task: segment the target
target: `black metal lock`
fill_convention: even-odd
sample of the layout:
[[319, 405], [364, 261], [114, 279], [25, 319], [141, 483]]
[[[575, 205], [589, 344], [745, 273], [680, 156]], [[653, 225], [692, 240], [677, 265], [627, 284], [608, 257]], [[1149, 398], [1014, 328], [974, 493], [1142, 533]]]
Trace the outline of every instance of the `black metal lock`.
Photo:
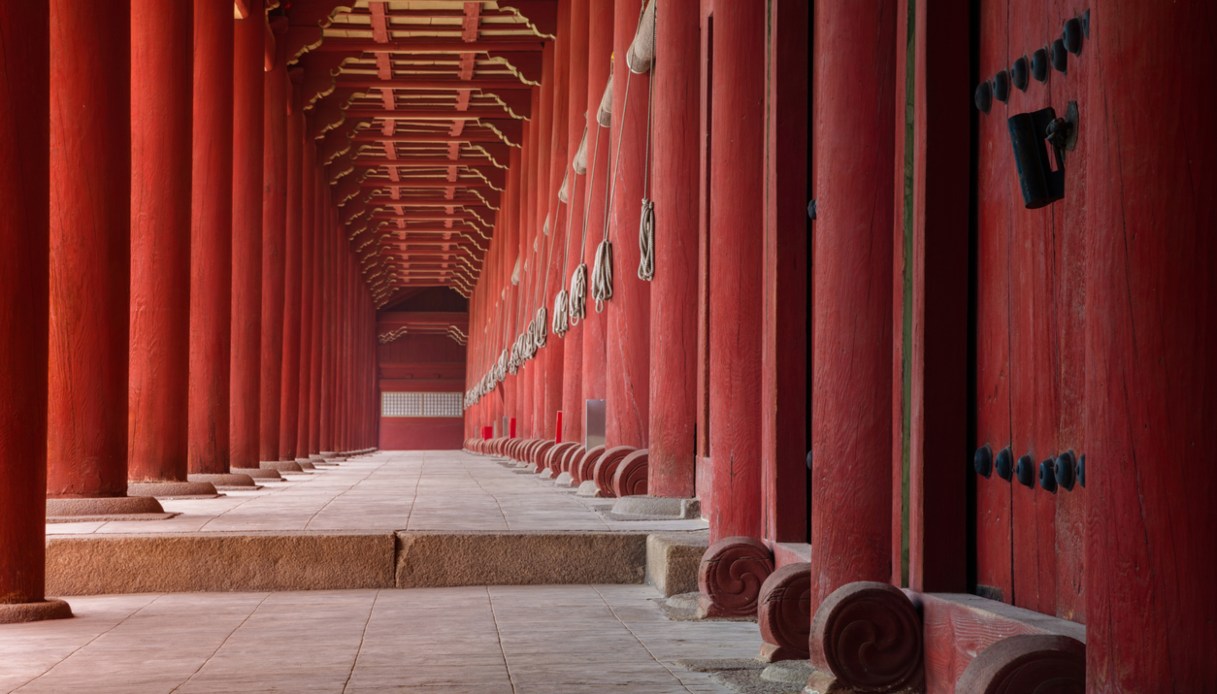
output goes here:
[[1054, 471], [1056, 480], [1059, 486], [1071, 492], [1075, 484], [1075, 459], [1072, 451], [1066, 451], [1057, 457], [1054, 464]]
[[1063, 148], [1053, 147], [1056, 169], [1052, 168], [1049, 159], [1047, 140], [1050, 126], [1057, 120], [1055, 110], [1050, 107], [1038, 111], [1016, 115], [1009, 118], [1008, 123], [1020, 185], [1026, 208], [1035, 209], [1043, 207], [1064, 197], [1065, 181]]
[[989, 445], [987, 444], [977, 449], [975, 453], [973, 461], [973, 468], [976, 473], [986, 478], [990, 477], [992, 472], [992, 451]]
[[1032, 489], [1035, 484], [1035, 472], [1033, 459], [1028, 455], [1024, 455], [1018, 459], [1015, 473], [1017, 477], [1018, 482]]
[[1046, 492], [1055, 493], [1058, 487], [1056, 478], [1054, 461], [1051, 457], [1041, 462], [1039, 469], [1039, 477], [1040, 485]]
[[1011, 449], [1007, 447], [1002, 449], [997, 455], [995, 462], [995, 468], [999, 477], [1007, 481], [1012, 480], [1013, 468], [1013, 458]]

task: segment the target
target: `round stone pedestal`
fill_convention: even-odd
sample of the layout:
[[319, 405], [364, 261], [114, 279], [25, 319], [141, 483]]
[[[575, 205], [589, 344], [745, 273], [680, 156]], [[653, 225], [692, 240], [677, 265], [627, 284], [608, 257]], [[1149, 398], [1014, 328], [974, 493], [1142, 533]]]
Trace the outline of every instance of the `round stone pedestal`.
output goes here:
[[47, 498], [46, 514], [48, 522], [67, 522], [93, 520], [158, 520], [170, 518], [177, 514], [167, 513], [155, 498], [147, 496], [124, 496], [118, 497], [83, 498]]
[[141, 496], [165, 498], [214, 498], [220, 495], [212, 482], [195, 481], [157, 480], [151, 481], [145, 480], [143, 481], [129, 481], [127, 492], [129, 496]]
[[73, 616], [70, 607], [66, 602], [56, 599], [48, 599], [39, 602], [17, 603], [6, 603], [0, 604], [0, 624], [9, 624], [68, 618]]

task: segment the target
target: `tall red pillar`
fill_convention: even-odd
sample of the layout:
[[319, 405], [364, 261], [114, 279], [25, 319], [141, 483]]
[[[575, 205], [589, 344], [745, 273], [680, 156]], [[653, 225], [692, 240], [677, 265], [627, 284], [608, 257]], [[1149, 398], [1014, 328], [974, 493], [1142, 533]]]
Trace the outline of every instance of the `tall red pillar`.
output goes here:
[[190, 221], [191, 211], [192, 58], [193, 9], [190, 3], [164, 3], [157, 0], [132, 0], [130, 21], [131, 41], [131, 259], [128, 408], [128, 463], [129, 493], [150, 496], [214, 495], [216, 491], [211, 482], [187, 482], [187, 409], [189, 346]]
[[313, 315], [312, 305], [314, 300], [316, 277], [312, 267], [315, 254], [314, 242], [316, 230], [316, 193], [313, 174], [313, 145], [304, 140], [306, 122], [304, 114], [300, 112], [299, 151], [300, 170], [294, 173], [289, 169], [289, 174], [298, 178], [301, 192], [300, 203], [301, 210], [300, 231], [299, 309], [298, 338], [299, 345], [297, 377], [298, 390], [296, 412], [297, 416], [295, 454], [297, 461], [307, 460], [309, 455], [310, 425], [310, 403]]
[[229, 436], [232, 272], [233, 88], [233, 23], [231, 7], [208, 0], [193, 1], [194, 25], [192, 151], [191, 169], [190, 290], [187, 422], [188, 426], [188, 466], [191, 480], [210, 481], [216, 484], [254, 486], [248, 475], [232, 475], [229, 471], [230, 447]]
[[[811, 521], [812, 557], [811, 601], [813, 613], [830, 593], [848, 582], [890, 580], [891, 446], [892, 253], [894, 120], [895, 14], [884, 0], [847, 0], [818, 6], [815, 13], [814, 134], [816, 173], [813, 190], [818, 203], [818, 221], [814, 222], [812, 447], [814, 456]], [[870, 133], [866, 148], [839, 136], [846, 131]]]
[[[283, 347], [284, 323], [285, 246], [287, 195], [287, 112], [288, 82], [286, 69], [279, 58], [272, 69], [263, 73], [263, 128], [261, 220], [262, 238], [261, 273], [261, 294], [258, 452], [260, 467], [297, 471], [301, 468], [294, 460], [281, 460], [279, 451], [281, 390], [285, 367]], [[274, 22], [278, 36], [286, 29], [284, 19]]]
[[[1206, 691], [1217, 681], [1217, 594], [1211, 589], [1213, 530], [1217, 525], [1217, 475], [1206, 454], [1217, 446], [1217, 334], [1213, 317], [1217, 299], [1217, 236], [1212, 191], [1217, 190], [1217, 136], [1210, 125], [1216, 99], [1210, 89], [1197, 90], [1217, 68], [1217, 54], [1208, 45], [1217, 26], [1217, 9], [1210, 3], [1149, 4], [1103, 0], [1092, 4], [1090, 34], [1077, 58], [1090, 72], [1077, 138], [1086, 158], [1085, 451], [1085, 487], [1071, 492], [1085, 494], [1086, 687], [1093, 692]], [[1065, 185], [1076, 185], [1071, 171]]]
[[648, 495], [662, 497], [691, 498], [695, 495], [694, 436], [696, 421], [697, 316], [698, 212], [699, 141], [694, 123], [698, 123], [700, 58], [700, 10], [696, 3], [664, 3], [661, 21], [655, 22], [656, 46], [662, 46], [663, 60], [657, 60], [652, 71], [653, 155], [652, 182], [656, 225], [655, 272], [651, 285], [650, 316], [650, 377]]
[[[582, 262], [581, 241], [586, 176], [576, 174], [571, 165], [571, 160], [581, 141], [587, 121], [583, 114], [587, 106], [588, 76], [589, 0], [571, 0], [570, 16], [568, 33], [569, 53], [567, 108], [568, 136], [566, 159], [563, 163], [568, 182], [568, 200], [563, 213], [567, 236], [565, 255], [567, 260], [557, 280], [569, 292], [572, 272]], [[562, 399], [563, 425], [562, 440], [583, 444], [582, 360], [583, 326], [573, 324], [564, 338]]]
[[710, 451], [713, 468], [713, 506], [710, 519], [711, 542], [730, 536], [760, 537], [761, 344], [758, 320], [762, 304], [762, 242], [757, 231], [763, 212], [763, 128], [764, 68], [765, 7], [750, 0], [722, 0], [715, 3], [710, 146], [711, 156], [709, 230], [710, 240], [709, 325]]
[[[586, 266], [586, 315], [581, 323], [583, 327], [582, 377], [583, 395], [573, 416], [584, 419], [587, 400], [599, 400], [607, 398], [605, 345], [607, 317], [595, 311], [595, 302], [592, 296], [592, 274], [597, 246], [602, 241], [610, 156], [609, 129], [598, 125], [597, 114], [609, 74], [614, 35], [606, 29], [614, 23], [614, 2], [607, 0], [590, 0], [589, 5], [589, 27], [598, 27], [594, 32], [589, 29], [587, 114], [588, 124], [586, 191], [586, 244], [583, 261]], [[620, 272], [619, 262], [615, 268]]]
[[45, 522], [46, 456], [48, 284], [49, 126], [49, 14], [47, 2], [0, 3], [0, 43], [3, 47], [6, 77], [0, 81], [0, 209], [4, 209], [0, 222], [0, 336], [0, 381], [5, 384], [5, 397], [0, 406], [0, 624], [72, 616], [66, 602], [45, 599]]
[[544, 208], [549, 210], [549, 248], [544, 268], [545, 277], [542, 304], [547, 307], [547, 322], [546, 329], [549, 334], [544, 353], [545, 375], [543, 422], [544, 438], [554, 440], [559, 439], [562, 433], [557, 430], [557, 414], [562, 408], [565, 340], [552, 333], [554, 300], [562, 285], [563, 256], [567, 229], [564, 213], [565, 207], [558, 198], [564, 172], [569, 165], [567, 119], [567, 93], [569, 85], [570, 21], [571, 8], [569, 1], [558, 4], [557, 38], [554, 43], [553, 104], [551, 116], [550, 151], [546, 177]]
[[[321, 460], [321, 407], [323, 350], [322, 337], [325, 316], [326, 278], [326, 266], [327, 248], [324, 243], [328, 231], [326, 211], [328, 204], [327, 188], [321, 180], [319, 168], [314, 165], [310, 171], [310, 182], [314, 190], [314, 232], [312, 242], [314, 250], [311, 282], [314, 286], [312, 307], [312, 328], [310, 338], [310, 353], [309, 440], [308, 453], [311, 460]], [[315, 162], [315, 148], [310, 147], [313, 151], [309, 159]]]
[[618, 0], [614, 4], [613, 54], [617, 56], [613, 74], [613, 117], [611, 129], [612, 191], [609, 238], [613, 245], [613, 297], [607, 304], [606, 361], [606, 442], [608, 446], [625, 445], [643, 449], [647, 446], [649, 417], [650, 283], [639, 280], [637, 273], [640, 256], [638, 233], [644, 189], [649, 73], [635, 74], [630, 70], [625, 57], [634, 38], [644, 0]]
[[259, 443], [262, 243], [263, 132], [263, 80], [265, 15], [259, 10], [242, 19], [235, 20], [233, 78], [234, 101], [233, 116], [233, 153], [232, 279], [232, 328], [230, 414], [231, 467], [243, 472], [260, 469]]
[[302, 339], [307, 322], [305, 294], [307, 290], [302, 282], [303, 267], [307, 259], [306, 240], [311, 228], [308, 212], [312, 197], [304, 182], [303, 172], [304, 132], [304, 119], [295, 78], [303, 75], [296, 71], [288, 101], [289, 110], [286, 127], [286, 174], [287, 178], [285, 256], [283, 357], [280, 420], [279, 460], [297, 460], [303, 448], [300, 444], [302, 436], [300, 399], [305, 376], [302, 367], [302, 355], [306, 354]]
[[50, 144], [50, 304], [48, 402], [48, 516], [161, 513], [160, 503], [150, 497], [127, 497], [127, 401], [130, 252], [130, 3], [123, 1], [103, 5], [56, 0], [50, 4], [50, 118], [52, 137]]

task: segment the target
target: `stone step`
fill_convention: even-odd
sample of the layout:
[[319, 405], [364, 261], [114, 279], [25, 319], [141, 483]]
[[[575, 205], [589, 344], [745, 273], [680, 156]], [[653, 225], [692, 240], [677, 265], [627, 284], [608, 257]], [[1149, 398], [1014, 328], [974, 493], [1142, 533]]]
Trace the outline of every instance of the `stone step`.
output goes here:
[[47, 544], [47, 595], [59, 596], [165, 592], [270, 591], [432, 587], [482, 585], [584, 584], [638, 584], [646, 581], [649, 562], [652, 576], [662, 572], [656, 562], [667, 562], [669, 552], [648, 547], [648, 533], [610, 532], [274, 532], [78, 535], [51, 537]]

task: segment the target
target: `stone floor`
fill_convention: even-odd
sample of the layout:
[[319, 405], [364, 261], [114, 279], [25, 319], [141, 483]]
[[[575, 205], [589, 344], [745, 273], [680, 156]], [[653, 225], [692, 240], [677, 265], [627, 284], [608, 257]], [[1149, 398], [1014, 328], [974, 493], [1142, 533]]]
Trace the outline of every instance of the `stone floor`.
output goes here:
[[727, 692], [707, 675], [683, 669], [676, 661], [754, 657], [760, 645], [756, 624], [746, 622], [672, 622], [663, 615], [651, 586], [521, 586], [260, 593], [147, 594], [72, 598], [76, 619], [0, 627], [0, 691], [29, 692], [381, 692], [576, 693], [585, 692]]
[[228, 492], [215, 499], [161, 501], [165, 510], [181, 514], [168, 520], [61, 523], [47, 524], [48, 534], [292, 531], [402, 530], [415, 531], [532, 531], [536, 530], [599, 531], [697, 530], [708, 527], [704, 521], [621, 521], [609, 519], [597, 509], [612, 505], [609, 501], [576, 497], [573, 490], [560, 488], [534, 474], [502, 466], [491, 459], [458, 451], [389, 452], [371, 454], [306, 474], [289, 474], [283, 482], [267, 482], [260, 490]]
[[[179, 593], [70, 597], [75, 619], [0, 627], [0, 692], [330, 692], [383, 691], [456, 692], [724, 692], [707, 674], [684, 669], [677, 662], [755, 657], [760, 639], [755, 623], [670, 621], [659, 608], [660, 593], [646, 585], [548, 585], [291, 592]], [[538, 477], [464, 452], [378, 452], [249, 491], [234, 491], [213, 499], [162, 501], [166, 510], [179, 514], [167, 520], [57, 523], [47, 525], [49, 535], [212, 533], [327, 533], [351, 531], [610, 531], [703, 530], [705, 521], [617, 521], [602, 513], [612, 501], [581, 498]]]

